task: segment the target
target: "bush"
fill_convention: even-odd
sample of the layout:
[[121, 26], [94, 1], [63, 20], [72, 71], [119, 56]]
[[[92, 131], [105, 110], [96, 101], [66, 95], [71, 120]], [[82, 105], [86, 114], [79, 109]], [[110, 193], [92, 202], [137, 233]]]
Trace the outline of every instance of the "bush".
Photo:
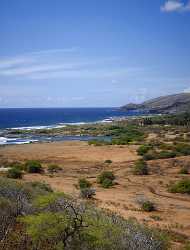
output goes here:
[[96, 191], [94, 190], [96, 189], [90, 188], [83, 188], [83, 190], [82, 188], [80, 192], [81, 198], [83, 198], [90, 199], [94, 196]]
[[189, 173], [188, 168], [189, 167], [185, 167], [185, 166], [181, 168], [179, 172], [179, 174], [188, 174]]
[[153, 202], [149, 200], [145, 197], [141, 196], [143, 197], [138, 198], [137, 201], [137, 202], [140, 206], [143, 211], [148, 212], [154, 211], [156, 210], [155, 206]]
[[141, 145], [137, 150], [138, 155], [144, 156], [142, 155], [146, 154], [150, 149], [151, 151], [152, 147], [151, 145]]
[[143, 160], [148, 161], [149, 160], [153, 160], [157, 158], [156, 156], [156, 152], [154, 151], [150, 151], [146, 153], [143, 155]]
[[90, 188], [92, 185], [89, 181], [84, 178], [80, 178], [82, 179], [79, 179], [78, 184], [79, 188], [82, 189]]
[[112, 160], [108, 160], [110, 159], [106, 160], [105, 159], [104, 163], [111, 164], [112, 162]]
[[8, 178], [19, 179], [23, 178], [22, 177], [22, 171], [16, 168], [12, 168], [8, 170], [7, 175]]
[[169, 191], [173, 193], [179, 193], [186, 194], [184, 193], [189, 194], [190, 194], [190, 179], [184, 179], [182, 180], [181, 180], [169, 185]]
[[101, 184], [102, 187], [105, 188], [109, 188], [113, 186], [113, 181], [109, 179], [106, 178], [106, 180], [105, 178]]
[[140, 160], [136, 161], [136, 162], [134, 166], [133, 173], [133, 174], [138, 175], [148, 175], [148, 170], [147, 163], [143, 160]]
[[23, 164], [22, 164], [18, 162], [14, 162], [10, 164], [9, 163], [9, 167], [18, 169], [19, 170], [24, 170], [24, 168]]
[[[150, 249], [161, 250], [168, 249], [167, 238], [160, 231], [149, 229], [145, 226], [131, 220], [126, 220], [122, 217], [110, 212], [107, 212], [85, 203], [79, 201], [60, 193], [42, 193], [39, 197], [39, 183], [33, 183], [33, 187], [28, 183], [22, 183], [15, 180], [0, 177], [0, 248], [12, 249], [15, 247], [18, 249], [44, 249], [48, 250], [52, 249], [79, 250], [121, 250], [125, 249], [146, 250]], [[87, 195], [89, 190], [86, 190], [85, 197], [91, 197]], [[36, 188], [38, 190], [33, 192]]]
[[189, 144], [181, 143], [179, 145], [178, 143], [175, 147], [176, 152], [180, 154], [181, 155], [190, 155], [190, 145]]
[[42, 167], [40, 162], [38, 161], [32, 160], [30, 160], [26, 162], [25, 165], [25, 170], [29, 173], [41, 173], [42, 171]]
[[155, 210], [155, 207], [153, 202], [149, 201], [144, 201], [146, 202], [142, 203], [141, 207], [143, 211], [150, 212]]
[[52, 174], [57, 172], [62, 169], [57, 165], [55, 164], [50, 164], [48, 167], [48, 172]]
[[114, 176], [113, 172], [109, 171], [105, 171], [101, 173], [97, 178], [97, 182], [104, 188], [108, 188], [114, 185], [113, 181], [115, 180], [115, 176]]
[[163, 159], [172, 158], [176, 157], [176, 153], [171, 151], [163, 151], [165, 150], [161, 151], [158, 153], [157, 154], [157, 159]]
[[114, 176], [113, 172], [109, 171], [105, 171], [101, 173], [97, 178], [97, 181], [100, 185], [101, 183], [101, 186], [105, 188], [109, 188], [109, 187], [113, 186], [113, 181], [115, 180], [115, 176]]

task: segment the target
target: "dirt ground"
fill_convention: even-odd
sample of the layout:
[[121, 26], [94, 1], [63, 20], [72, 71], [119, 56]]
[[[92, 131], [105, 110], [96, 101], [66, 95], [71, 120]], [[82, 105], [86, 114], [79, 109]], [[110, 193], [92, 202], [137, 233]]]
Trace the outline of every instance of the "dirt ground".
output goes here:
[[[52, 177], [47, 174], [28, 174], [24, 175], [24, 181], [44, 181], [50, 184], [56, 190], [71, 194], [78, 197], [78, 191], [75, 186], [79, 177], [85, 177], [92, 182], [96, 190], [95, 202], [98, 206], [115, 211], [126, 218], [133, 217], [139, 221], [147, 224], [174, 232], [183, 237], [190, 237], [190, 195], [172, 194], [167, 191], [167, 185], [171, 182], [185, 177], [178, 174], [181, 163], [190, 163], [190, 156], [180, 157], [174, 159], [149, 161], [150, 174], [146, 176], [134, 176], [131, 171], [134, 161], [139, 158], [136, 153], [137, 146], [90, 146], [85, 142], [57, 142], [55, 143], [41, 143], [25, 145], [7, 146], [0, 148], [0, 160], [24, 161], [30, 159], [40, 160], [45, 167], [51, 163], [55, 163], [62, 167], [61, 171]], [[112, 170], [116, 176], [116, 185], [109, 189], [104, 189], [96, 184], [96, 176], [104, 170]], [[145, 196], [156, 204], [156, 211], [152, 212], [142, 212], [136, 200]], [[112, 160], [111, 165], [103, 162], [108, 159]]]

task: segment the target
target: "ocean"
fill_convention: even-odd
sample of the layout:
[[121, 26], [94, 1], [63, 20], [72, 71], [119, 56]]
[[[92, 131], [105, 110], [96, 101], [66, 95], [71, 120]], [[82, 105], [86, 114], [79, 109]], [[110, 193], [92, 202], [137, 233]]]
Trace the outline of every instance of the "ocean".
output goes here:
[[13, 128], [32, 127], [36, 127], [56, 126], [64, 124], [76, 124], [83, 123], [100, 122], [106, 119], [134, 115], [133, 111], [127, 113], [122, 111], [117, 108], [8, 108], [6, 109], [0, 109], [0, 128]]
[[73, 125], [89, 123], [100, 122], [109, 122], [115, 119], [122, 118], [128, 116], [137, 115], [137, 113], [131, 112], [124, 112], [116, 108], [9, 108], [5, 109], [0, 109], [0, 145], [11, 144], [21, 144], [34, 142], [41, 141], [51, 141], [74, 140], [83, 140], [94, 139], [87, 137], [74, 137], [64, 136], [53, 138], [45, 137], [43, 136], [37, 137], [33, 135], [22, 136], [22, 138], [15, 137], [17, 138], [7, 136], [7, 131], [15, 129], [19, 129], [30, 130], [48, 128], [55, 128], [62, 127], [68, 124], [73, 124]]

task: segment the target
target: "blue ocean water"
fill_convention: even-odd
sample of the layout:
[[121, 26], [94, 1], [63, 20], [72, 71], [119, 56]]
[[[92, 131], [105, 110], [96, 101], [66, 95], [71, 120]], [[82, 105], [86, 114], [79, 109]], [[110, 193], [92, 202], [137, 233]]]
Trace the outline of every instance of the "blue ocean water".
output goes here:
[[61, 124], [70, 124], [85, 123], [102, 121], [111, 117], [120, 117], [134, 115], [132, 112], [128, 113], [122, 111], [117, 108], [11, 108], [7, 109], [0, 109], [0, 129], [9, 128], [31, 127], [48, 126], [55, 126]]

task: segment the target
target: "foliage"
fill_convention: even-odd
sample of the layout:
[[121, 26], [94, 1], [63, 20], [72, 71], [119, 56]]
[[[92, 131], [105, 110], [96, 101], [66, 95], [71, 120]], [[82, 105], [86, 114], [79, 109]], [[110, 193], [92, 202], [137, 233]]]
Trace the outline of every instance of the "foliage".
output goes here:
[[87, 180], [88, 179], [83, 178], [79, 179], [78, 184], [78, 185], [80, 189], [81, 189], [88, 188], [89, 188], [93, 185]]
[[41, 173], [42, 171], [42, 166], [40, 162], [35, 160], [28, 160], [25, 164], [25, 168], [28, 173]]
[[179, 174], [189, 174], [189, 172], [188, 167], [184, 166], [180, 169]]
[[115, 174], [114, 176], [113, 172], [109, 171], [105, 171], [101, 173], [97, 178], [97, 182], [104, 188], [108, 188], [114, 185], [113, 181], [115, 180]]
[[141, 145], [137, 150], [138, 155], [141, 155], [142, 156], [147, 153], [147, 152], [153, 148], [151, 145], [145, 144], [146, 145]]
[[[64, 250], [124, 250], [126, 249], [147, 250], [153, 249], [158, 250], [165, 250], [167, 247], [167, 239], [159, 231], [151, 230], [132, 221], [124, 219], [114, 214], [105, 212], [96, 208], [74, 200], [64, 194], [49, 192], [44, 187], [40, 190], [40, 185], [36, 183], [32, 188], [31, 184], [25, 183], [21, 184], [14, 180], [4, 178], [0, 178], [0, 249], [16, 249], [57, 250], [59, 249]], [[6, 244], [6, 248], [2, 247]]]
[[21, 179], [22, 177], [22, 171], [14, 167], [14, 168], [9, 169], [7, 173], [7, 177], [10, 178], [17, 179]]
[[113, 163], [112, 162], [112, 160], [108, 159], [104, 161], [104, 163], [109, 164]]
[[147, 164], [144, 160], [140, 159], [141, 160], [137, 160], [135, 163], [133, 170], [133, 174], [138, 175], [147, 175], [148, 173], [148, 168]]
[[171, 151], [163, 151], [165, 150], [158, 152], [156, 156], [157, 159], [163, 159], [172, 158], [176, 157], [176, 153]]
[[190, 179], [183, 179], [181, 180], [169, 185], [169, 191], [173, 193], [179, 193], [186, 194], [184, 193], [189, 194], [190, 194]]
[[143, 211], [150, 212], [155, 210], [155, 207], [153, 202], [149, 201], [145, 201], [142, 205], [141, 207]]
[[190, 145], [185, 143], [177, 143], [179, 144], [175, 145], [175, 149], [177, 153], [179, 153], [181, 155], [190, 155]]

